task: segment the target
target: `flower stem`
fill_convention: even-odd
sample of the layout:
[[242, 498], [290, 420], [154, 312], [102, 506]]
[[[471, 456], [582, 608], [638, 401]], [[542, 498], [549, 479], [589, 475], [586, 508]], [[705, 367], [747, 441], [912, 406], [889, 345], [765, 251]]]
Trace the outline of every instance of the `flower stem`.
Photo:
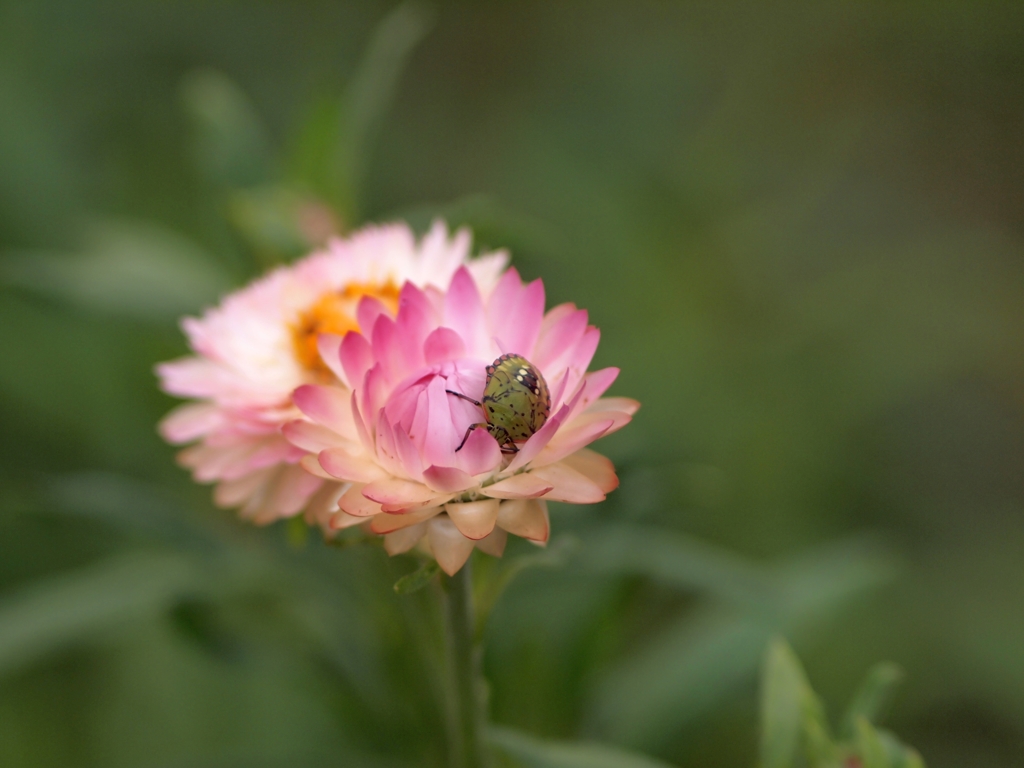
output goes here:
[[490, 758], [484, 739], [485, 714], [484, 709], [484, 691], [481, 673], [481, 650], [474, 641], [472, 582], [468, 562], [458, 573], [447, 578], [444, 603], [448, 660], [451, 676], [455, 722], [455, 738], [452, 745], [451, 765], [455, 768], [489, 768]]

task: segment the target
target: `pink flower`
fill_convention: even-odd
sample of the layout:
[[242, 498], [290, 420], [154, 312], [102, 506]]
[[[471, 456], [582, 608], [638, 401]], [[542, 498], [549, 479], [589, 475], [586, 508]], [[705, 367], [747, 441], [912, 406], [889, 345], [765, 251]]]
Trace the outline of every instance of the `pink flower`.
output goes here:
[[463, 230], [450, 237], [444, 224], [438, 223], [418, 243], [408, 227], [401, 224], [366, 228], [290, 266], [278, 268], [255, 283], [228, 296], [200, 318], [187, 318], [181, 323], [195, 355], [156, 366], [164, 391], [195, 401], [176, 408], [161, 423], [160, 432], [170, 443], [194, 443], [179, 454], [179, 462], [192, 471], [196, 481], [217, 483], [214, 496], [219, 506], [239, 507], [243, 516], [262, 524], [306, 510], [315, 515], [333, 507], [340, 484], [308, 474], [297, 463], [305, 452], [291, 445], [280, 433], [283, 425], [301, 416], [291, 397], [300, 385], [341, 386], [319, 353], [322, 334], [339, 334], [371, 328], [377, 314], [392, 315], [397, 311], [401, 285], [446, 287], [456, 270], [464, 265], [487, 291], [494, 286], [508, 259], [504, 253], [493, 253], [470, 261], [470, 235]]
[[[515, 269], [506, 271], [492, 292], [466, 268], [459, 268], [446, 291], [407, 283], [401, 288], [395, 317], [376, 299], [367, 296], [359, 304], [360, 330], [321, 338], [322, 358], [344, 386], [304, 385], [294, 392], [294, 402], [307, 418], [287, 424], [283, 432], [294, 447], [307, 453], [301, 464], [324, 481], [344, 481], [333, 509], [322, 507], [316, 517], [325, 528], [338, 529], [359, 524], [385, 537], [386, 551], [395, 555], [422, 543], [449, 575], [459, 570], [475, 547], [500, 557], [509, 532], [543, 544], [549, 538], [548, 499], [579, 504], [599, 502], [619, 483], [610, 460], [584, 447], [627, 424], [640, 404], [627, 398], [600, 398], [619, 374], [615, 367], [586, 373], [599, 339], [599, 331], [588, 323], [587, 312], [567, 303], [544, 313], [544, 289], [540, 279], [524, 285]], [[526, 441], [502, 446], [487, 428], [468, 428], [485, 420], [483, 409], [452, 392], [481, 401], [489, 364], [506, 352], [524, 357], [542, 374], [551, 391], [548, 419]]]

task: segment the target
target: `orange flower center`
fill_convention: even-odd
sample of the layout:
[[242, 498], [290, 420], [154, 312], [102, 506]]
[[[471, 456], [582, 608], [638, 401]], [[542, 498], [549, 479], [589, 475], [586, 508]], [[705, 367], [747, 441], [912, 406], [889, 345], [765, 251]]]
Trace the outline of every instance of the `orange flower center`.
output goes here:
[[292, 327], [293, 343], [297, 359], [306, 369], [324, 376], [330, 376], [330, 371], [320, 357], [317, 342], [318, 334], [327, 333], [343, 335], [350, 331], [360, 331], [356, 315], [359, 302], [364, 296], [370, 296], [380, 301], [393, 315], [397, 314], [400, 289], [389, 279], [385, 284], [371, 283], [354, 283], [337, 292], [326, 293], [300, 315], [297, 321]]

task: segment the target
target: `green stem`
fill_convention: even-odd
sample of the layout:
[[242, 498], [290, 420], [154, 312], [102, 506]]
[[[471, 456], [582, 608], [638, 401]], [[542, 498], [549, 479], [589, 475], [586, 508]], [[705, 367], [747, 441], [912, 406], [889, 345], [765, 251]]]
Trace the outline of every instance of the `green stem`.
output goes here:
[[451, 676], [456, 737], [452, 743], [451, 767], [456, 768], [489, 768], [490, 758], [484, 739], [485, 716], [484, 709], [484, 692], [481, 671], [481, 650], [474, 641], [472, 584], [468, 562], [458, 573], [446, 579], [445, 611], [448, 659]]

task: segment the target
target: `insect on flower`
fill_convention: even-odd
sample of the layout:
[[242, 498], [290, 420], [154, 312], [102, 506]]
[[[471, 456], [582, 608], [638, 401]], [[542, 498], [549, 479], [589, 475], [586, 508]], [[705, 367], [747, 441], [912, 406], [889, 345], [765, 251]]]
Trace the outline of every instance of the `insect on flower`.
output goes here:
[[549, 417], [551, 405], [548, 386], [541, 372], [525, 358], [516, 354], [504, 354], [488, 366], [482, 401], [478, 401], [463, 394], [450, 390], [445, 392], [470, 402], [483, 409], [486, 421], [470, 425], [456, 451], [461, 450], [472, 431], [477, 428], [485, 428], [498, 442], [503, 453], [515, 453], [519, 450], [515, 443], [525, 441], [541, 428]]

